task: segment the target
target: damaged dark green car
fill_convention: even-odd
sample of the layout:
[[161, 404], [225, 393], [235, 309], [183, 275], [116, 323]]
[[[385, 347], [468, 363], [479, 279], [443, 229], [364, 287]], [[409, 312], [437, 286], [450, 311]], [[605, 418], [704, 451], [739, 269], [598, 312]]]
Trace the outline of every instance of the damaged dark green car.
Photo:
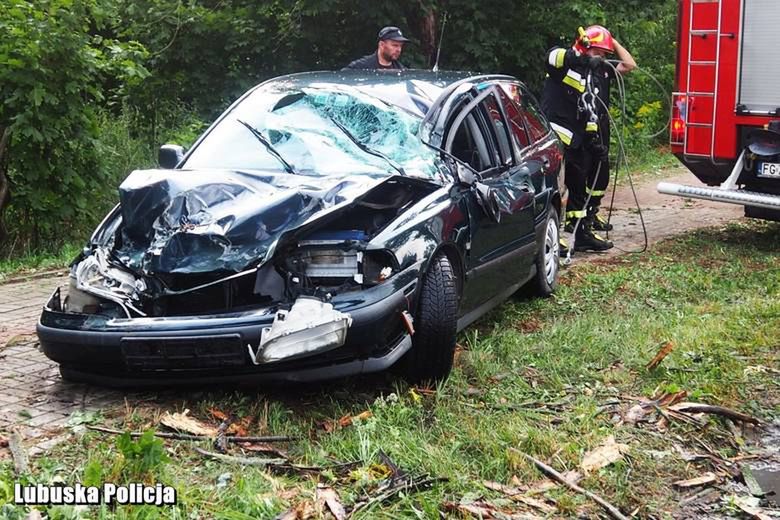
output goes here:
[[312, 381], [380, 371], [395, 366], [413, 382], [445, 379], [452, 367], [456, 333], [528, 283], [543, 296], [554, 291], [558, 277], [559, 178], [562, 168], [562, 148], [526, 87], [514, 77], [460, 73], [352, 71], [296, 74], [266, 81], [241, 97], [186, 151], [172, 144], [160, 148], [160, 169], [133, 171], [119, 187], [120, 202], [95, 231], [80, 256], [72, 263], [69, 286], [56, 289], [44, 308], [37, 330], [41, 345], [66, 379], [121, 386], [209, 382]]

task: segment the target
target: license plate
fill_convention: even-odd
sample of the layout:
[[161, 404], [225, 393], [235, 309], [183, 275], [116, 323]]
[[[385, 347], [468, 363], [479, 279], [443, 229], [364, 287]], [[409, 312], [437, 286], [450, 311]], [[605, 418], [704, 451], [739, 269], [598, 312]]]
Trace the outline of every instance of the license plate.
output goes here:
[[759, 163], [757, 171], [759, 177], [776, 178], [780, 178], [780, 163], [771, 163], [763, 162]]

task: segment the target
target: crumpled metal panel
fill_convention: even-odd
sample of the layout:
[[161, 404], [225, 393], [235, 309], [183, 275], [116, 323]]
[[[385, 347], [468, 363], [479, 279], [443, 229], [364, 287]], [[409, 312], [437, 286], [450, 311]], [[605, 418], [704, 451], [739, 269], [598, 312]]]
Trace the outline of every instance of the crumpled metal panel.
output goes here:
[[[400, 174], [444, 186], [454, 178], [436, 152], [422, 143], [417, 135], [421, 118], [348, 86], [316, 82], [306, 87], [292, 88], [287, 83], [271, 84], [256, 90], [229, 111], [192, 150], [181, 169], [134, 171], [120, 186], [120, 203], [123, 226], [115, 255], [127, 268], [147, 274], [237, 273], [267, 261], [282, 235], [353, 201], [383, 181]], [[261, 144], [265, 138], [278, 155]]]
[[382, 174], [317, 177], [217, 170], [145, 170], [133, 172], [120, 186], [120, 204], [123, 223], [121, 245], [115, 252], [119, 260], [129, 268], [146, 273], [186, 273], [239, 272], [254, 264], [261, 263], [272, 254], [275, 246], [282, 235], [351, 202], [391, 176]]

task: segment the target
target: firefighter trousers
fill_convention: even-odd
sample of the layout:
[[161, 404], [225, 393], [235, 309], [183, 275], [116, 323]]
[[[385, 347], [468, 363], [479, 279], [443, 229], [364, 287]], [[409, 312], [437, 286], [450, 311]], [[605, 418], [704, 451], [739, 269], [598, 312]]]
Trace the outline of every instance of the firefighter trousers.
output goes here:
[[566, 221], [573, 221], [577, 219], [584, 218], [587, 214], [586, 202], [587, 194], [587, 183], [596, 162], [592, 153], [582, 145], [576, 148], [567, 147], [564, 152], [565, 164], [565, 176], [564, 181], [568, 191], [568, 201], [566, 207]]
[[598, 211], [609, 184], [610, 174], [610, 165], [608, 156], [601, 159], [593, 159], [586, 182], [586, 186], [585, 190], [586, 196], [590, 194], [587, 210], [589, 216], [595, 215]]

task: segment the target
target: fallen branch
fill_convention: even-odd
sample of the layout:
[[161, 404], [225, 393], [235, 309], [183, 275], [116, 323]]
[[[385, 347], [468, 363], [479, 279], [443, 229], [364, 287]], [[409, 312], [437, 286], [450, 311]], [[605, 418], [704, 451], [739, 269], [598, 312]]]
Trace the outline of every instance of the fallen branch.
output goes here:
[[721, 415], [732, 420], [740, 421], [752, 424], [759, 425], [763, 422], [754, 417], [720, 406], [694, 403], [683, 402], [670, 407], [673, 411], [692, 413], [707, 413]]
[[[243, 437], [237, 436], [224, 436], [226, 442], [238, 443], [249, 442], [286, 442], [294, 440], [294, 437], [286, 436], [247, 436]], [[160, 438], [176, 440], [205, 440], [214, 441], [213, 437], [205, 435], [181, 434], [175, 433], [155, 432], [154, 435]], [[88, 429], [108, 434], [121, 435], [126, 432], [118, 430], [96, 426], [87, 426]], [[131, 437], [139, 437], [143, 435], [143, 432], [130, 432]]]
[[13, 430], [11, 433], [8, 444], [12, 455], [16, 476], [20, 476], [28, 471], [28, 460], [27, 453], [22, 443], [22, 438], [18, 430]]
[[620, 512], [620, 510], [599, 496], [569, 481], [559, 472], [537, 459], [517, 449], [510, 447], [511, 451], [520, 455], [532, 462], [544, 473], [548, 476], [573, 490], [586, 496], [601, 506], [613, 518], [617, 520], [628, 520], [628, 518]]
[[449, 479], [438, 477], [417, 477], [419, 478], [401, 482], [395, 485], [379, 494], [364, 501], [356, 503], [348, 515], [349, 518], [358, 512], [375, 504], [380, 503], [403, 491], [410, 489], [418, 489], [429, 486], [437, 482], [444, 482]]
[[297, 474], [306, 473], [320, 473], [326, 470], [330, 470], [338, 473], [350, 470], [362, 463], [361, 461], [357, 461], [345, 463], [340, 463], [324, 466], [307, 466], [290, 463], [287, 459], [278, 458], [274, 459], [254, 457], [242, 457], [234, 456], [208, 451], [198, 447], [194, 447], [195, 451], [203, 456], [224, 462], [252, 466], [262, 466], [275, 472], [284, 473], [293, 473]]
[[234, 463], [243, 465], [262, 466], [287, 465], [286, 459], [278, 459], [251, 457], [240, 457], [212, 452], [196, 447], [195, 451], [204, 456], [225, 462]]

